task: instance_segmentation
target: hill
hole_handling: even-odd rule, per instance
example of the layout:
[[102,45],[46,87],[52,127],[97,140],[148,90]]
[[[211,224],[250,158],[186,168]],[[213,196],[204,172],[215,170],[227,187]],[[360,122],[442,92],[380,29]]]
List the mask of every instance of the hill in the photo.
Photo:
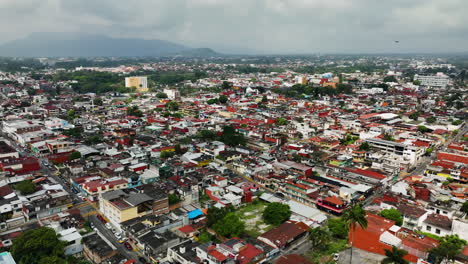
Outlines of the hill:
[[194,49],[173,42],[162,40],[150,40],[130,38],[114,38],[106,36],[70,33],[34,33],[24,38],[8,42],[0,46],[0,56],[15,57],[130,57],[171,56],[175,54],[179,54],[187,56],[195,56],[189,54],[197,54],[201,55],[215,52],[210,49]]

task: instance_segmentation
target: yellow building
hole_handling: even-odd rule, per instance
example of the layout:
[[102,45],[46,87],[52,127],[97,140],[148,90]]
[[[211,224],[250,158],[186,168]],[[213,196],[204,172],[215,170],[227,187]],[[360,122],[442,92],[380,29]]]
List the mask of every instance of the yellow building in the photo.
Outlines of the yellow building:
[[135,77],[126,77],[125,80],[125,87],[130,88],[134,88],[136,89],[135,92],[147,92],[148,90],[148,84],[147,77],[145,76],[137,76]]
[[100,211],[115,227],[119,227],[120,223],[139,217],[151,214],[153,213],[153,199],[149,196],[145,194],[141,193],[131,193],[129,194],[121,190],[116,190],[118,191],[113,191],[102,194],[100,201]]

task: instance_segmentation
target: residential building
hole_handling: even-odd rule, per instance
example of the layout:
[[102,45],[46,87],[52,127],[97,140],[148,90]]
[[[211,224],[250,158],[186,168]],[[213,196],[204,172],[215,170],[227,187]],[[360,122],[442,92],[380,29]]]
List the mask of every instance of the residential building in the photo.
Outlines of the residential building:
[[136,88],[136,92],[147,92],[148,90],[148,84],[147,77],[145,76],[138,76],[134,77],[126,77],[125,80],[125,87],[130,88]]

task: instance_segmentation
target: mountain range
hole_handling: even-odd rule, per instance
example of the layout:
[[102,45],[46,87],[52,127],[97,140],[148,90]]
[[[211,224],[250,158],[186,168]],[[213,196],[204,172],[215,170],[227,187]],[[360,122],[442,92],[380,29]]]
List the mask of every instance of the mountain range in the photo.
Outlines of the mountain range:
[[209,48],[192,48],[187,46],[164,40],[151,40],[131,38],[114,38],[102,35],[79,34],[73,33],[33,33],[24,38],[15,40],[0,45],[0,56],[13,57],[146,57],[173,56],[202,57],[217,56],[221,55]]

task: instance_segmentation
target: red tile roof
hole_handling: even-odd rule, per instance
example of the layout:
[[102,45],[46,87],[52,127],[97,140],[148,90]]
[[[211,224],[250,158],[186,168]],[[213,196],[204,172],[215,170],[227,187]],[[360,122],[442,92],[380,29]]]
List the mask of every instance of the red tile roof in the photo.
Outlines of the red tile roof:
[[288,242],[303,234],[303,233],[308,231],[308,229],[302,225],[290,222],[285,222],[279,226],[261,235],[260,237],[264,238],[270,241],[278,247],[276,248],[281,248],[285,246]]
[[182,232],[183,233],[191,233],[195,231],[195,229],[190,225],[186,225],[184,226],[179,228],[178,230]]
[[264,252],[251,244],[248,244],[240,250],[237,259],[238,260],[240,264],[244,264],[249,263],[256,257],[262,254]]
[[208,254],[214,257],[217,261],[221,262],[227,259],[227,256],[224,255],[218,251],[214,249],[214,250],[209,251]]
[[323,200],[333,204],[338,205],[342,205],[345,203],[338,198],[339,197],[334,196],[330,196],[326,198]]

